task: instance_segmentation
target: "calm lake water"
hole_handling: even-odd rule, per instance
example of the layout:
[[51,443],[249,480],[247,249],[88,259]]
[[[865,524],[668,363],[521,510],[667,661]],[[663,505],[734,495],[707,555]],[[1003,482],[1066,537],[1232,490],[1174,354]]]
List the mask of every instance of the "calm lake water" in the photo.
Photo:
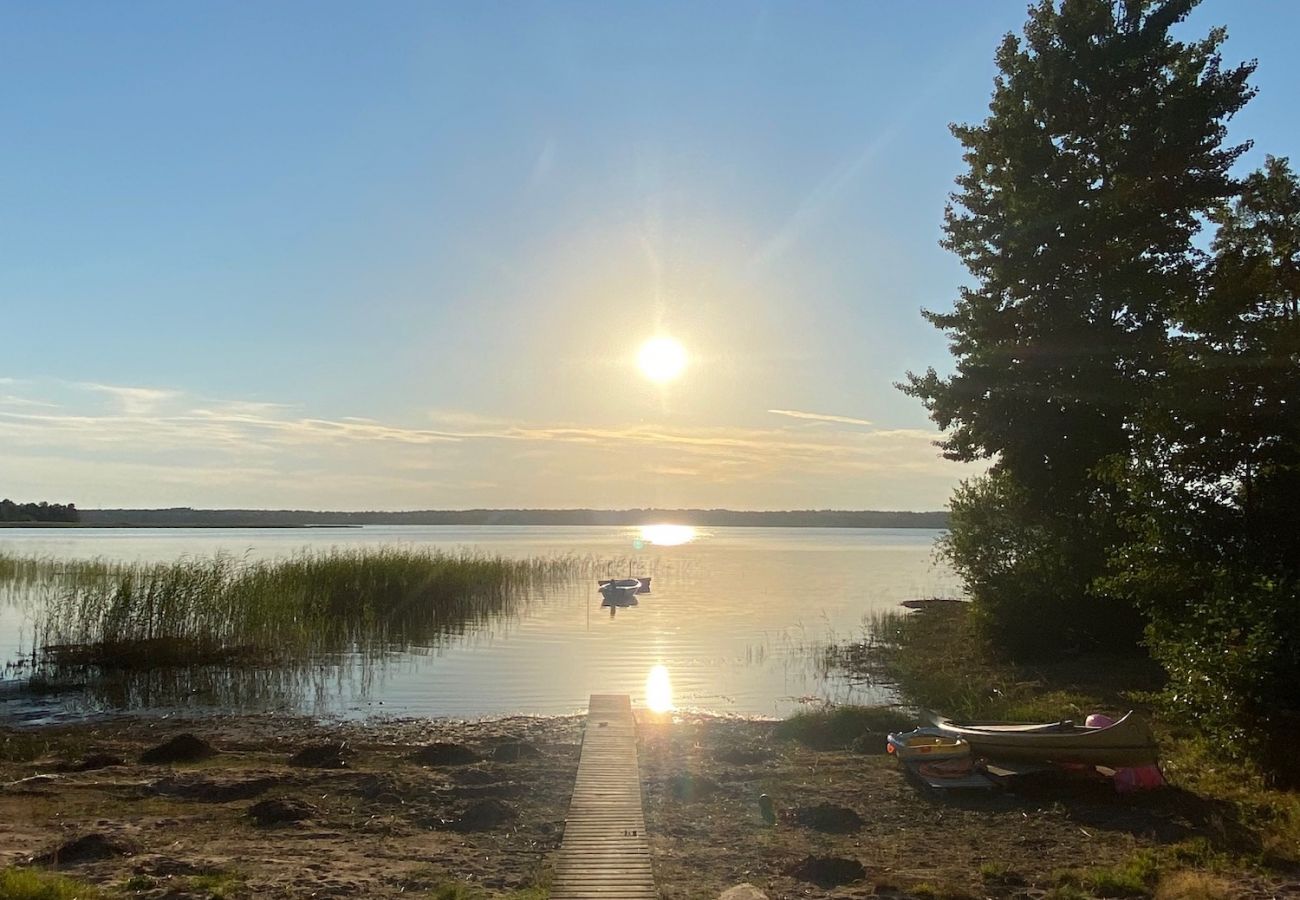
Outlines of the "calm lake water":
[[[256,529],[24,530],[0,531],[0,551],[58,557],[159,561],[219,553],[270,559],[304,550],[389,545],[466,549],[514,557],[566,554],[608,560],[609,575],[652,575],[653,592],[611,618],[591,580],[563,584],[528,597],[517,612],[435,646],[390,653],[376,666],[325,662],[306,674],[238,673],[225,681],[198,678],[181,692],[140,688],[119,697],[65,695],[37,700],[0,692],[0,717],[44,720],[107,706],[204,710],[234,706],[353,717],[375,715],[472,717],[509,714],[566,714],[584,709],[591,692],[626,692],[643,703],[648,675],[656,665],[667,669],[674,706],[727,714],[779,716],[811,701],[875,701],[881,694],[820,671],[812,649],[826,641],[860,636],[865,615],[911,598],[960,595],[959,579],[932,554],[938,531],[913,529],[789,529],[721,528],[369,526],[360,528]],[[13,596],[0,604],[0,661],[11,661],[30,643],[30,599]]]

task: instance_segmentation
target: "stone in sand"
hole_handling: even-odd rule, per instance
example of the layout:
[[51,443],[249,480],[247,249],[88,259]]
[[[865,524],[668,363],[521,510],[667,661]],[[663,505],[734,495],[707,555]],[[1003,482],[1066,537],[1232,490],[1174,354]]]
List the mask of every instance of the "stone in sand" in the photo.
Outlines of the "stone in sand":
[[65,772],[82,772],[127,765],[125,760],[113,753],[89,753],[77,762],[66,762],[58,766],[59,770]]
[[863,879],[866,874],[865,868],[857,860],[839,857],[810,855],[786,869],[786,874],[803,881],[809,882],[824,888],[831,888]]
[[318,808],[307,802],[293,798],[276,798],[258,802],[248,809],[248,815],[254,819],[258,825],[270,825],[297,822],[311,818],[319,812]]
[[719,900],[768,900],[767,895],[751,883],[741,883],[730,888],[722,892],[719,896]]
[[148,764],[183,763],[203,761],[216,755],[218,751],[207,742],[193,734],[183,733],[145,752],[140,758],[140,762]]
[[91,833],[66,842],[48,852],[32,858],[31,862],[38,865],[56,867],[64,865],[73,865],[116,857],[135,855],[140,850],[139,845],[127,839],[98,833]]
[[509,804],[494,798],[490,798],[473,802],[465,809],[464,813],[450,823],[452,828],[459,831],[486,831],[495,829],[516,817],[516,810]]
[[533,745],[527,742],[519,741],[511,741],[499,745],[494,748],[492,756],[495,761],[512,763],[527,759],[532,759],[540,757],[540,751]]
[[326,743],[306,746],[291,757],[288,762],[293,766],[312,768],[346,768],[348,764],[348,758],[354,755],[345,743]]
[[410,759],[423,765],[440,766],[465,765],[474,763],[480,760],[480,756],[470,748],[462,744],[451,742],[436,742],[423,747],[411,754]]
[[797,807],[783,813],[782,818],[793,823],[826,833],[849,833],[858,831],[866,823],[853,809],[828,803],[821,803],[813,805]]

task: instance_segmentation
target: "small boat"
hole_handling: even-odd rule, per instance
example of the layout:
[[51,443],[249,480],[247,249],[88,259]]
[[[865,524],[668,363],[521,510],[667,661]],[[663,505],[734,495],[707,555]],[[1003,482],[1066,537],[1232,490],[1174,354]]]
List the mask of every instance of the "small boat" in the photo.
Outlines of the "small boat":
[[599,591],[603,598],[602,607],[617,607],[634,606],[638,604],[636,595],[650,592],[650,578],[627,578],[621,579],[599,580]]
[[971,745],[961,738],[951,736],[936,728],[919,728],[913,731],[905,733],[891,733],[887,735],[886,751],[894,755],[900,760],[907,761],[915,759],[929,760],[948,759],[969,759],[971,755]]
[[946,735],[966,741],[976,756],[997,759],[1123,767],[1153,764],[1158,761],[1158,749],[1153,735],[1145,721],[1131,711],[1112,723],[1101,727],[1080,726],[1069,720],[1043,724],[984,723],[958,723],[940,716],[932,716],[934,728]]

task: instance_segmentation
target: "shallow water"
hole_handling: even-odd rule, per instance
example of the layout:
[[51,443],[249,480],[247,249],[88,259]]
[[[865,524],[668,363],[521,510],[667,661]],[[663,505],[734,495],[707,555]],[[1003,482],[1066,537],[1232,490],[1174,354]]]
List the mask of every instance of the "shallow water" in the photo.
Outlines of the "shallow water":
[[[609,575],[652,575],[653,592],[611,618],[589,581],[563,584],[527,597],[517,612],[433,647],[404,647],[371,666],[325,659],[299,672],[252,671],[184,673],[184,684],[165,674],[85,695],[72,693],[38,700],[0,693],[0,716],[43,719],[81,713],[89,706],[143,709],[278,709],[353,717],[373,714],[469,717],[520,713],[561,714],[582,710],[592,692],[625,692],[644,704],[647,679],[656,665],[666,668],[674,706],[740,715],[783,715],[808,702],[880,699],[882,692],[821,671],[809,649],[827,640],[858,636],[866,614],[915,597],[959,594],[959,580],[932,552],[938,531],[913,529],[795,529],[711,528],[651,531],[632,527],[550,527],[368,526],[361,528],[265,529],[30,530],[0,532],[0,551],[58,557],[161,561],[222,552],[268,559],[308,549],[386,545],[462,548],[515,557],[570,554],[611,560]],[[0,660],[13,660],[24,648],[25,598],[13,596],[0,605]]]

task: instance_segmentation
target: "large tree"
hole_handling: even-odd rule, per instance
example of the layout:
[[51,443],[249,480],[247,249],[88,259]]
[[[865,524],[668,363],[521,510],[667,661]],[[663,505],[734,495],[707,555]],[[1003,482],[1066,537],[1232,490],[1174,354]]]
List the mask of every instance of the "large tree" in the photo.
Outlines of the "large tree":
[[1114,556],[1114,587],[1128,593],[1149,615],[1148,643],[1170,674],[1171,697],[1229,748],[1254,753],[1276,775],[1300,784],[1300,622],[1300,533],[1295,517],[1300,505],[1300,183],[1285,160],[1269,157],[1264,168],[1245,179],[1239,199],[1213,214],[1218,227],[1204,293],[1180,312],[1167,372],[1135,434],[1138,450],[1122,469],[1133,498],[1129,540]]
[[[945,247],[958,254],[973,278],[949,312],[925,312],[927,319],[949,334],[954,373],[909,374],[904,389],[921,400],[947,435],[943,449],[953,460],[994,460],[988,477],[965,486],[954,499],[951,552],[987,622],[1011,650],[1043,649],[1069,625],[1077,642],[1087,639],[1087,611],[1102,601],[1092,590],[1116,537],[1116,508],[1124,498],[1101,473],[1107,461],[1130,454],[1133,424],[1165,364],[1172,316],[1195,298],[1200,277],[1194,240],[1206,215],[1238,190],[1229,170],[1246,146],[1225,146],[1226,121],[1250,99],[1252,63],[1224,68],[1220,55],[1222,28],[1190,43],[1173,38],[1171,28],[1186,18],[1197,0],[1044,0],[1031,8],[1022,39],[1008,34],[996,54],[997,75],[988,118],[978,125],[953,125],[967,164],[945,215]],[[1113,621],[1124,612],[1111,605],[1097,617]]]

